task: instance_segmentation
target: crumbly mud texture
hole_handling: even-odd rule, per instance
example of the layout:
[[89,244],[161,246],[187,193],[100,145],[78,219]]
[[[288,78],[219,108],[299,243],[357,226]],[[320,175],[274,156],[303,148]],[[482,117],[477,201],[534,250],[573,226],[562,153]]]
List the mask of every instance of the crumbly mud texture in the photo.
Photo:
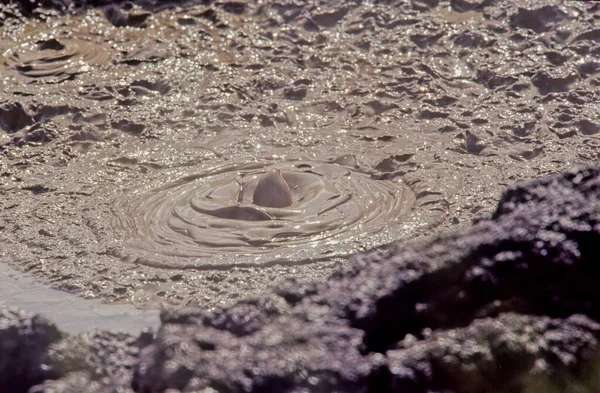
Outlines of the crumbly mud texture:
[[70,392],[74,391],[163,393],[192,392],[354,392],[469,393],[598,392],[599,387],[600,292],[598,285],[597,245],[600,240],[600,167],[583,169],[508,189],[493,216],[470,227],[354,257],[347,268],[331,277],[326,283],[303,285],[288,280],[269,295],[212,311],[197,309],[164,311],[161,316],[162,324],[156,335],[145,331],[137,339],[126,334],[97,331],[66,337],[45,319],[9,310],[0,310],[0,342],[7,350],[0,352],[1,381],[13,392]]
[[[598,160],[598,30],[594,27],[599,6],[592,2],[470,1],[324,1],[204,2],[155,5],[150,2],[119,4],[44,1],[39,8],[19,1],[1,9],[0,39],[0,261],[30,274],[45,284],[90,298],[133,303],[142,308],[163,304],[221,306],[259,295],[282,280],[324,281],[334,269],[345,265],[349,254],[471,223],[473,219],[490,214],[506,185]],[[245,189],[276,168],[293,184],[296,197],[289,206],[264,207],[243,196]]]

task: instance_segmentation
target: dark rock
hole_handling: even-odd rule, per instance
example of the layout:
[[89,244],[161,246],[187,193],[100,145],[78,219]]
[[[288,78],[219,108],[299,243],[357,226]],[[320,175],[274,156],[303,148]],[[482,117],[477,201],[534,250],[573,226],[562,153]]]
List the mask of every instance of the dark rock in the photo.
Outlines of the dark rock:
[[128,387],[130,386],[134,369],[138,362],[138,348],[143,345],[151,333],[147,330],[137,339],[127,334],[115,332],[91,331],[80,335],[68,336],[53,344],[48,351],[48,365],[61,378],[57,380],[47,380],[31,388],[28,393],[90,392],[94,393],[115,392],[132,392]]
[[0,314],[0,385],[5,392],[12,393],[26,392],[29,387],[46,379],[54,378],[59,374],[49,365],[48,350],[49,346],[61,338],[61,334],[54,324],[39,316],[34,316],[30,314],[12,309],[1,309]]
[[134,383],[134,390],[144,392],[161,392],[170,388],[186,392],[199,391],[210,387],[229,392],[277,392],[320,391],[353,392],[367,391],[371,376],[377,368],[379,357],[363,357],[358,350],[362,338],[360,331],[342,326],[327,325],[317,321],[311,322],[290,314],[274,318],[251,335],[239,337],[226,330],[221,330],[195,323],[184,323],[185,317],[179,317],[177,323],[164,322],[154,343],[142,349],[140,363]]
[[512,311],[561,317],[582,313],[596,320],[600,314],[600,293],[593,280],[600,268],[595,263],[594,245],[597,240],[600,217],[596,199],[600,186],[600,168],[588,168],[572,171],[560,176],[511,187],[504,195],[492,219],[481,221],[467,230],[444,234],[436,238],[360,256],[351,270],[329,281],[329,288],[312,297],[313,301],[328,305],[332,316],[349,321],[350,325],[365,331],[365,344],[368,351],[384,351],[408,334],[419,335],[423,329],[451,328],[468,324],[473,318],[493,316],[501,312]]
[[[517,392],[529,391],[534,392],[548,391],[553,385],[557,387],[564,381],[571,379],[588,379],[592,386],[596,385],[590,372],[583,372],[579,376],[571,370],[575,357],[591,361],[598,348],[599,324],[583,316],[573,316],[567,319],[552,319],[545,317],[534,317],[506,314],[496,318],[488,318],[474,321],[469,327],[434,333],[424,341],[411,336],[398,345],[402,348],[388,351],[387,356],[391,378],[389,391],[416,392],[426,392],[432,386],[443,386],[447,392],[484,392],[488,391]],[[542,374],[552,374],[558,376],[555,383],[545,380]]]
[[27,393],[77,393],[81,392],[92,393],[134,393],[134,391],[124,386],[117,386],[107,381],[98,381],[93,379],[88,372],[73,372],[58,380],[46,380],[43,384],[37,385],[31,388]]
[[283,315],[289,312],[289,306],[283,299],[277,296],[260,299],[250,300],[241,302],[226,309],[216,310],[212,312],[207,312],[200,310],[192,310],[184,312],[167,310],[162,313],[160,321],[164,324],[177,324],[175,323],[188,324],[203,325],[215,328],[221,330],[225,330],[239,337],[247,336],[258,331],[273,318]]
[[86,371],[94,380],[109,379],[116,385],[127,384],[131,379],[131,374],[137,362],[138,347],[135,338],[124,333],[96,331],[91,331],[78,335],[68,337],[53,345],[48,354],[53,368],[61,375],[66,375],[72,372]]

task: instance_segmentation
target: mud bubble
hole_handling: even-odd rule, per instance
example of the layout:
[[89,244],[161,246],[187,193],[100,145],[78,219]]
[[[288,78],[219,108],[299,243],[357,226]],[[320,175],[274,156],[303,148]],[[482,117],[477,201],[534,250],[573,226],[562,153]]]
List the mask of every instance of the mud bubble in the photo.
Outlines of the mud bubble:
[[52,39],[38,41],[34,43],[22,45],[5,52],[3,64],[7,69],[29,78],[64,78],[90,70],[90,66],[97,65],[103,65],[109,63],[112,54],[103,47],[86,40],[71,38]]
[[357,168],[351,156],[325,162],[298,160],[275,163],[231,164],[174,179],[154,188],[128,190],[129,198],[118,197],[114,202],[115,224],[118,230],[130,234],[119,255],[137,264],[161,268],[217,269],[238,266],[266,266],[276,263],[292,264],[309,262],[333,256],[340,256],[364,249],[365,245],[371,247],[414,235],[415,231],[430,225],[439,212],[432,210],[429,219],[415,191],[400,178],[379,181],[370,172]]

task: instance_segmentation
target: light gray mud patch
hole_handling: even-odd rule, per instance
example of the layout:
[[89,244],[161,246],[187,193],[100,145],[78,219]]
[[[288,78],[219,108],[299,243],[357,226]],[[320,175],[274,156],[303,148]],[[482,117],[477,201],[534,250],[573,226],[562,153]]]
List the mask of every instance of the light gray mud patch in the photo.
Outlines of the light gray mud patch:
[[118,330],[135,335],[139,334],[143,329],[150,328],[157,329],[159,325],[159,312],[155,310],[140,310],[129,304],[119,304],[107,305],[98,300],[86,300],[75,297],[69,293],[48,288],[42,285],[32,282],[30,277],[23,276],[22,272],[16,271],[0,261],[0,306],[7,307],[15,307],[48,316],[56,323],[60,330],[69,333],[81,333],[89,329]]
[[[141,26],[118,27],[99,9],[89,9],[78,15],[46,15],[39,19],[9,19],[1,30],[0,95],[0,252],[11,265],[52,286],[90,298],[133,302],[139,306],[155,306],[163,302],[213,307],[256,295],[289,277],[302,282],[323,280],[352,253],[393,241],[470,223],[476,216],[492,212],[503,189],[516,181],[538,177],[597,160],[599,143],[597,37],[593,18],[577,17],[599,11],[587,2],[385,2],[273,2],[247,2],[234,12],[222,2],[165,9],[145,17]],[[281,224],[271,210],[257,207],[246,197],[231,201],[238,183],[275,168],[290,176],[309,169],[299,163],[348,171],[357,183],[340,187],[363,206],[362,191],[397,188],[399,198],[387,198],[376,220],[356,219],[346,226],[341,216],[315,230],[299,224],[308,241],[298,255],[288,246],[301,237],[266,234],[262,224]],[[204,242],[207,226],[230,237],[236,224],[240,227],[233,247],[208,247]],[[225,204],[210,205],[198,190],[225,189]],[[182,209],[195,223],[186,227],[172,217]],[[334,245],[313,239],[325,233],[333,233]],[[219,218],[224,227],[197,223],[210,217]],[[248,221],[249,212],[264,220]],[[249,234],[260,227],[259,237]],[[228,168],[218,175],[215,168]]]

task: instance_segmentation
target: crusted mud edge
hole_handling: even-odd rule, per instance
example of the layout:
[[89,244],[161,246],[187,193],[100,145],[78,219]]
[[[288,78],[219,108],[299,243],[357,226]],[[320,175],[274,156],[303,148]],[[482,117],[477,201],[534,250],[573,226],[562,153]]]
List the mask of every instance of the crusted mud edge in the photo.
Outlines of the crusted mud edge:
[[115,332],[93,331],[78,335],[64,335],[47,319],[10,309],[0,311],[0,385],[12,392],[254,392],[528,392],[599,391],[600,286],[596,285],[600,271],[597,249],[600,239],[600,167],[588,167],[510,187],[505,193],[492,217],[476,222],[470,227],[356,256],[346,269],[335,274],[327,283],[308,286],[287,282],[268,295],[216,311],[190,310],[163,311],[161,328],[155,333],[148,331],[137,337]]

